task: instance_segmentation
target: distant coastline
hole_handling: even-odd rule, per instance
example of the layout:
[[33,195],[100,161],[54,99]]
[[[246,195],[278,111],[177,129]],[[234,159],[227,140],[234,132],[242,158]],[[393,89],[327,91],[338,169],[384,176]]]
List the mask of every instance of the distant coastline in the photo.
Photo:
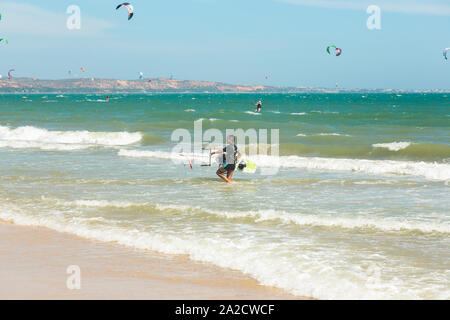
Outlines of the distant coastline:
[[147,80],[129,80],[111,79],[79,78],[56,80],[45,80],[29,78],[20,78],[6,79],[4,78],[0,80],[0,94],[40,93],[45,94],[79,94],[90,93],[94,94],[135,93],[449,93],[450,90],[411,90],[389,89],[355,89],[333,88],[297,87],[284,87],[253,85],[237,85],[206,81],[180,80],[167,79],[163,78],[152,79],[151,82]]

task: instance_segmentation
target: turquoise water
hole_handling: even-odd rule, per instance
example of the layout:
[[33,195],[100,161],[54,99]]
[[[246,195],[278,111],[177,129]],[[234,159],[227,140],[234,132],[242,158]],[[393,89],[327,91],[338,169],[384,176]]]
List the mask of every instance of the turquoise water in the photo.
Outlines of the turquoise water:
[[[152,95],[112,95],[108,104],[101,95],[0,95],[0,218],[20,224],[45,226],[84,237],[173,254],[187,254],[193,259],[246,272],[263,284],[276,286],[298,295],[320,298],[371,298],[450,299],[450,256],[449,252],[450,110],[448,96],[444,94],[158,94]],[[202,119],[203,129],[279,129],[279,155],[249,156],[260,167],[256,174],[235,173],[232,186],[220,182],[215,175],[216,167],[200,167],[208,158],[203,154],[173,154],[171,136],[174,129],[183,128],[193,131],[194,121]],[[263,100],[263,114],[255,114],[253,105],[259,99]],[[272,175],[264,175],[263,169],[276,169]],[[188,157],[194,162],[193,171],[188,167]]]

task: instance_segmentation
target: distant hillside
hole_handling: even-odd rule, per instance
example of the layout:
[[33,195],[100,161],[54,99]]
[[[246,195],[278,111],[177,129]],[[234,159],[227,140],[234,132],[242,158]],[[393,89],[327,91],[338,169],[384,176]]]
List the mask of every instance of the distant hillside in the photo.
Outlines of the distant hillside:
[[10,79],[4,78],[0,80],[0,93],[174,93],[178,92],[197,93],[307,93],[357,92],[405,92],[402,90],[393,90],[389,89],[377,90],[347,89],[333,89],[302,87],[279,87],[247,85],[233,85],[216,82],[184,80],[158,79],[153,79],[150,83],[147,79],[143,80],[96,79],[92,78],[64,79],[65,80],[44,80],[28,78],[16,78]]
[[161,79],[153,79],[150,83],[147,79],[143,80],[94,79],[85,78],[77,79],[53,80],[43,80],[27,78],[15,78],[11,79],[0,79],[0,93],[34,92],[35,93],[140,93],[163,92],[194,92],[203,93],[240,92],[244,93],[249,92],[285,92],[290,90],[275,87],[240,85],[232,85],[214,82]]

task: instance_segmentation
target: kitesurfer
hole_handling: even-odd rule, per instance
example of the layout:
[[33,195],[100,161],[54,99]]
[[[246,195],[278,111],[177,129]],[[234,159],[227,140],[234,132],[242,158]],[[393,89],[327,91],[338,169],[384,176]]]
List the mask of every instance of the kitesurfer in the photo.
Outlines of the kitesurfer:
[[[228,145],[222,149],[213,152],[209,155],[219,154],[223,153],[222,163],[219,167],[216,173],[221,179],[228,183],[232,183],[232,177],[236,167],[236,162],[241,156],[241,154],[237,147],[235,143],[235,136],[230,134],[227,138]],[[225,175],[226,172],[226,177]]]
[[256,109],[255,112],[261,112],[262,104],[261,100],[260,100],[254,105],[256,105]]

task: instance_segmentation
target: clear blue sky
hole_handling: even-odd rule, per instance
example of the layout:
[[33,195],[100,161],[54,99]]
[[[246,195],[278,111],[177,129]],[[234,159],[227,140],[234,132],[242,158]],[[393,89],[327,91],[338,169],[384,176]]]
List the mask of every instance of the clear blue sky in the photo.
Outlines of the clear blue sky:
[[[442,56],[443,49],[450,46],[450,0],[399,0],[393,1],[335,0],[130,0],[135,8],[135,16],[131,21],[127,20],[126,10],[114,10],[119,1],[105,0],[45,0],[41,1],[0,1],[0,8],[3,18],[0,22],[0,37],[9,38],[9,45],[0,44],[0,72],[4,77],[10,68],[16,68],[16,76],[23,76],[55,79],[68,77],[68,69],[80,75],[80,66],[86,67],[87,71],[83,76],[135,79],[140,71],[151,77],[168,77],[171,72],[178,79],[217,81],[238,84],[263,84],[267,85],[333,87],[338,83],[341,87],[360,88],[450,89],[450,59],[447,63]],[[367,4],[379,4],[382,10],[382,30],[371,31],[366,28]],[[66,29],[67,7],[74,4],[81,8],[81,30],[71,31]],[[325,52],[328,44],[335,44],[343,49],[342,57],[332,57]]]

